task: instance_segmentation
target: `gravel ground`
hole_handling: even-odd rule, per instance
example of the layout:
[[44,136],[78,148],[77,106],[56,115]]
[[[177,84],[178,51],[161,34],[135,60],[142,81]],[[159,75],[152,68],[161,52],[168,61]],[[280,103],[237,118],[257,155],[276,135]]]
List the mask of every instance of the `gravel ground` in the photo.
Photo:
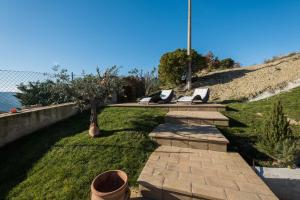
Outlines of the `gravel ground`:
[[264,64],[257,65],[246,67],[237,68],[229,70],[224,70],[216,72],[211,73],[198,79],[194,84],[193,82],[193,87],[209,87],[211,90],[211,95],[210,100],[213,101],[236,100],[246,100],[254,98],[261,94],[265,92],[270,92],[285,88],[292,82],[300,79],[300,53],[290,56],[283,57],[274,61]]

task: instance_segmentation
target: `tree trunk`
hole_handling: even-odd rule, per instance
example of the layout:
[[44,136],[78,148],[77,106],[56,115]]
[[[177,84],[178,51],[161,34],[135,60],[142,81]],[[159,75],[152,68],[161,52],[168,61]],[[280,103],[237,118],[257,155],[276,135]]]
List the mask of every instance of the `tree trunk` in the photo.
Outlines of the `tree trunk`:
[[100,135],[100,134],[97,121],[97,105],[95,101],[91,101],[90,106],[91,104],[91,110],[90,123],[89,134],[91,137],[95,137]]

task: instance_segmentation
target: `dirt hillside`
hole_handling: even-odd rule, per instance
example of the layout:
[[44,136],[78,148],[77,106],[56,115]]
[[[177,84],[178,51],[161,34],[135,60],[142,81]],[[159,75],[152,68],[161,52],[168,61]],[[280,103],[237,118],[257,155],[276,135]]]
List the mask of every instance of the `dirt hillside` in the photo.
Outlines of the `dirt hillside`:
[[277,90],[277,89],[286,87],[289,83],[300,79],[300,53],[294,53],[289,55],[276,58],[264,64],[219,71],[211,73],[199,78],[195,83],[194,81],[193,87],[209,87],[211,90],[211,101],[237,100],[241,100],[250,99],[255,97],[264,92]]

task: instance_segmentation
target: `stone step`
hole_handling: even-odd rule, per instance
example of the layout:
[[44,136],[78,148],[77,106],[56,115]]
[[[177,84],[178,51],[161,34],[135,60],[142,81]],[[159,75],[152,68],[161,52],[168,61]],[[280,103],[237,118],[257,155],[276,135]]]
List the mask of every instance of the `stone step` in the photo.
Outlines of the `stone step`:
[[120,104],[110,104],[106,106],[111,107],[126,107],[130,108],[130,107],[134,108],[138,107],[147,108],[161,108],[166,109],[169,111],[217,111],[219,112],[224,111],[226,110],[226,106],[221,104],[210,104],[206,103],[192,104],[180,104],[174,103],[162,104],[152,103],[148,104],[130,103],[124,103]]
[[225,116],[219,112],[213,111],[171,111],[166,114],[165,120],[167,124],[168,123],[180,124],[201,125],[206,125],[225,126],[229,126],[229,119]]
[[148,135],[160,145],[173,146],[177,147],[198,149],[207,150],[220,151],[227,152],[227,145],[229,142],[223,135],[215,126],[207,125],[201,125],[195,126],[180,124],[161,124]]
[[153,152],[149,158],[138,179],[139,189],[141,194],[145,199],[162,200],[176,200],[180,199],[189,200],[242,200],[246,199],[257,200],[279,200],[268,187],[244,160],[238,153],[220,152],[206,150],[161,146]]

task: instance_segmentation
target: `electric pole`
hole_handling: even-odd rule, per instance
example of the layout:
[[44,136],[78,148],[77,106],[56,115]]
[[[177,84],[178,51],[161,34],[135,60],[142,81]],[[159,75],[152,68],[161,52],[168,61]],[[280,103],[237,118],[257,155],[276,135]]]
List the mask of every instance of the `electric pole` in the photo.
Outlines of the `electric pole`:
[[191,33],[192,29],[191,27],[192,9],[192,0],[188,0],[188,26],[187,43],[187,54],[188,58],[187,67],[188,68],[187,73],[187,77],[186,82],[187,80],[187,84],[186,86],[188,90],[192,90],[191,89],[192,80],[191,82],[192,76],[192,66],[191,49],[191,42],[192,44],[191,37]]

